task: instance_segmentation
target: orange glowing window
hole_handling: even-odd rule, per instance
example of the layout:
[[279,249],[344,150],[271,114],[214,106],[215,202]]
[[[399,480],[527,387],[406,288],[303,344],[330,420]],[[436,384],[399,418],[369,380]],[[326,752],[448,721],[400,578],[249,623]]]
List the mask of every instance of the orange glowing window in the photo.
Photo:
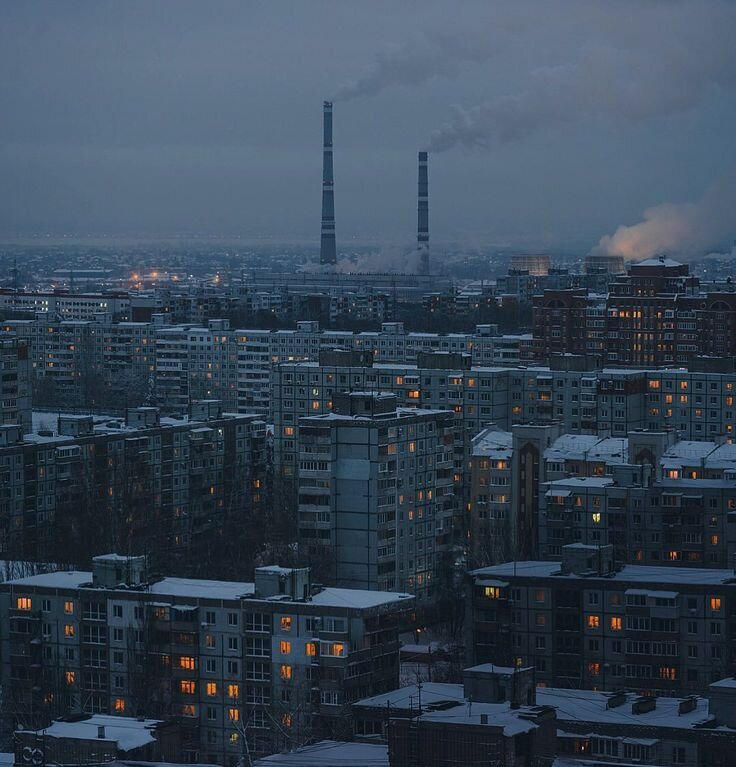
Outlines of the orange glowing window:
[[180,656],[179,661],[179,667],[183,669],[194,670],[195,666],[195,658],[190,656]]
[[282,655],[286,655],[290,654],[291,650],[291,642],[284,640],[280,640],[280,652]]
[[65,672],[65,676],[66,684],[69,685],[73,685],[75,682],[75,672],[73,671],[67,671]]
[[236,699],[240,697],[240,685],[230,683],[227,687],[227,693],[229,698]]
[[492,599],[497,599],[500,597],[501,591],[500,587],[494,586],[486,586],[484,589],[484,593],[485,597]]
[[590,614],[587,619],[587,624],[588,628],[593,629],[598,629],[600,626],[600,616],[595,614]]
[[720,597],[710,597],[710,606],[711,610],[716,611],[720,611],[722,602]]
[[240,713],[239,709],[231,706],[228,710],[228,717],[230,721],[237,722],[240,720]]
[[195,681],[191,680],[180,680],[180,691],[185,694],[196,694],[196,685]]
[[600,675],[601,666],[599,662],[590,662],[588,665],[588,671],[590,675],[595,676]]
[[658,668],[658,674],[659,678],[664,680],[671,681],[675,681],[677,678],[677,669],[674,667],[670,667],[664,666]]
[[114,702],[114,709],[116,713],[125,713],[125,703],[124,699],[120,698],[116,698]]
[[280,675],[281,679],[287,681],[292,679],[292,666],[288,664],[282,664],[280,667]]
[[208,697],[213,697],[217,696],[217,682],[206,682],[206,693]]
[[292,616],[281,616],[280,621],[280,626],[282,631],[291,631],[292,625]]
[[18,597],[16,601],[16,607],[18,610],[29,611],[32,609],[32,601],[30,597]]
[[74,602],[72,601],[65,601],[64,604],[64,613],[70,615],[74,613]]
[[73,624],[65,624],[64,629],[64,634],[66,637],[73,638],[75,635],[75,628]]
[[292,716],[290,713],[286,712],[286,713],[282,714],[281,721],[282,725],[286,727],[291,727],[292,725]]
[[610,624],[611,630],[618,631],[622,630],[622,618],[617,616],[612,616],[610,620]]
[[420,394],[419,390],[410,390],[408,393],[408,398],[413,399],[418,399],[420,398]]
[[284,435],[287,436],[293,436],[295,432],[294,427],[292,426],[285,426],[284,429]]
[[305,646],[306,655],[310,657],[316,656],[316,643],[312,642],[308,642]]

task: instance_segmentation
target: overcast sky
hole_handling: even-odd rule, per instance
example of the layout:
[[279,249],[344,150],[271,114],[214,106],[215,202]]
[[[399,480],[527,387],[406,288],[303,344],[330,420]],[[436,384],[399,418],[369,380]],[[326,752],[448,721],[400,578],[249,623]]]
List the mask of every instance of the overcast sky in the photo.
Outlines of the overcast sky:
[[320,211],[322,99],[335,97],[334,128],[337,236],[344,247],[351,238],[411,243],[416,225],[416,151],[430,146],[431,234],[437,241],[545,243],[551,248],[594,243],[620,226],[638,223],[645,209],[663,203],[697,202],[736,167],[736,87],[735,4],[697,0],[491,2],[265,0],[211,1],[0,0],[0,231],[7,234],[41,232],[240,235],[318,241]]

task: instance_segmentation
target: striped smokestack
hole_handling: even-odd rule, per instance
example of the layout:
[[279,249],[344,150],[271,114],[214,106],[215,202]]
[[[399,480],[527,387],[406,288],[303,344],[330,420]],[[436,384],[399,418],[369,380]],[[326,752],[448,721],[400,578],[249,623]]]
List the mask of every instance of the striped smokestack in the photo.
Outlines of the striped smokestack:
[[332,129],[332,102],[327,101],[323,102],[323,171],[320,264],[336,264],[336,252],[334,206],[333,150]]
[[417,246],[420,256],[420,270],[422,274],[429,274],[430,270],[429,251],[429,221],[428,198],[428,153],[421,150],[418,154],[418,193]]

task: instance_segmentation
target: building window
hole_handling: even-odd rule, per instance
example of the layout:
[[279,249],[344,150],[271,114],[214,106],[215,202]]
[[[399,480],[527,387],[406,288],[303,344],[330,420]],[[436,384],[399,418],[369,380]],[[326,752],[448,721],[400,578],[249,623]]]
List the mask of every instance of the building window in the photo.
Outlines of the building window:
[[72,601],[65,601],[64,604],[64,613],[68,615],[70,615],[74,613],[74,602]]
[[287,632],[291,631],[292,625],[292,616],[281,616],[280,620],[280,624],[281,630]]
[[64,633],[65,637],[72,638],[75,636],[75,628],[73,624],[65,624],[64,629]]
[[590,614],[587,619],[587,624],[588,628],[593,629],[598,629],[600,626],[600,616],[595,614]]
[[659,667],[658,672],[659,678],[664,680],[671,681],[675,681],[677,678],[677,670],[675,667],[671,667],[663,666],[664,667]]
[[32,602],[30,597],[18,597],[16,602],[16,606],[18,610],[26,611],[30,611],[32,608]]
[[321,655],[331,657],[346,657],[346,647],[344,643],[338,642],[331,643],[323,642],[321,648]]
[[534,601],[538,603],[544,603],[546,595],[545,596],[545,591],[540,589],[541,590],[536,590],[534,593]]
[[208,697],[213,697],[217,696],[217,682],[206,682],[206,693]]
[[280,652],[282,655],[286,655],[290,654],[291,650],[291,642],[284,640],[280,640]]
[[192,695],[196,693],[196,685],[195,681],[191,680],[180,680],[180,691],[185,694],[192,694]]
[[67,671],[66,670],[65,675],[66,684],[72,686],[75,682],[75,672],[73,671]]
[[120,698],[116,698],[114,702],[114,709],[116,713],[125,713],[125,703],[124,699]]
[[228,717],[230,721],[237,722],[240,720],[240,712],[238,708],[234,707],[228,707]]
[[500,587],[494,586],[486,586],[484,589],[484,593],[485,597],[492,599],[498,599],[500,596],[500,591],[501,591]]
[[195,658],[190,656],[180,656],[179,661],[179,667],[183,669],[194,670],[195,666]]
[[590,662],[588,665],[588,673],[593,676],[597,676],[600,675],[600,671],[601,667],[599,662]]
[[229,698],[234,699],[238,699],[240,696],[240,684],[228,684],[227,689],[227,694]]
[[305,651],[307,656],[312,657],[316,656],[316,643],[312,642],[307,642],[305,646]]
[[716,611],[721,611],[721,597],[710,597],[710,606],[711,610]]
[[288,664],[282,664],[280,667],[280,676],[282,680],[288,681],[292,679],[292,666]]
[[622,618],[618,616],[612,616],[610,620],[610,626],[612,631],[618,631],[622,630]]

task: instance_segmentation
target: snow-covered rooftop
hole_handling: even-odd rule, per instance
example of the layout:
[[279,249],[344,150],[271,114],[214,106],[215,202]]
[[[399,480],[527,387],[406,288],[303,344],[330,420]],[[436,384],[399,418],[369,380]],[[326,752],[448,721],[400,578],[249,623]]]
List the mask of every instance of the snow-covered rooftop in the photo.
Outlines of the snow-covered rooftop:
[[296,749],[287,753],[274,754],[255,761],[254,767],[389,767],[388,750],[387,745],[352,742],[321,741],[314,744]]
[[[626,565],[613,574],[604,577],[607,582],[614,581],[624,583],[706,585],[721,585],[736,583],[736,577],[731,569],[680,568],[661,566]],[[552,561],[519,561],[486,567],[472,571],[473,575],[480,578],[491,577],[533,577],[538,578],[555,576],[559,578],[583,578],[574,574],[561,575],[561,563]],[[585,576],[585,580],[592,580],[596,576]]]
[[153,732],[160,721],[147,719],[141,720],[133,718],[96,714],[86,719],[74,722],[55,721],[48,727],[40,732],[44,737],[93,740],[98,741],[99,726],[105,728],[105,740],[118,742],[118,749],[125,752],[140,748],[154,742],[155,738]]

